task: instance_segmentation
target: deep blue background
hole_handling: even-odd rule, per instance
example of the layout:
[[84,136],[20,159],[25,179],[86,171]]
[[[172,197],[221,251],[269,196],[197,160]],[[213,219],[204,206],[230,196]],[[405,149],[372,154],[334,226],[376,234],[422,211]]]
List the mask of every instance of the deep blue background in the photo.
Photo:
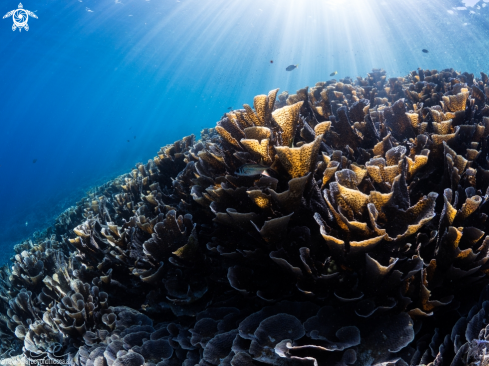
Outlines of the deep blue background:
[[[48,226],[58,214],[81,198],[89,188],[130,170],[135,164],[153,158],[160,147],[191,133],[198,134],[203,127],[211,127],[229,107],[239,108],[243,103],[252,103],[252,97],[277,87],[290,92],[328,79],[331,72],[337,70],[337,77],[364,75],[374,67],[385,68],[390,76],[402,76],[419,67],[440,69],[448,67],[471,72],[488,71],[488,7],[481,0],[472,8],[452,9],[464,5],[457,1],[365,0],[127,0],[113,1],[60,0],[42,1],[25,0],[24,8],[37,13],[39,19],[29,18],[30,31],[11,31],[12,18],[0,20],[0,233],[1,263],[10,255],[12,246],[33,233]],[[18,7],[17,1],[4,0],[0,4],[0,16]],[[290,73],[284,70],[290,64],[299,64],[299,68]]]

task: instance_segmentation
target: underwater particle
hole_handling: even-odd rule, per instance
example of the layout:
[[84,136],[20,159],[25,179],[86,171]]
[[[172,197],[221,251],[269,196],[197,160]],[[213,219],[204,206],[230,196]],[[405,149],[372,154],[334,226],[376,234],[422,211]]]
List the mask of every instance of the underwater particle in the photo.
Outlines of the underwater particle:
[[33,161],[31,162],[36,163],[37,161],[37,159],[33,159]]
[[339,73],[336,71],[332,72],[330,75],[330,76],[334,76]]
[[291,71],[298,67],[300,65],[296,64],[298,65],[289,65],[286,69],[286,71]]
[[130,142],[130,140],[127,140],[127,142]]
[[270,63],[273,64],[273,60],[270,60]]
[[429,51],[426,49],[422,49],[423,54],[424,53],[428,53]]
[[134,139],[136,139],[136,135],[135,134]]
[[249,176],[264,175],[269,176],[268,172],[266,171],[272,168],[258,164],[245,164],[240,167],[235,173],[236,175],[241,176]]
[[26,220],[25,226],[28,226],[28,222]]

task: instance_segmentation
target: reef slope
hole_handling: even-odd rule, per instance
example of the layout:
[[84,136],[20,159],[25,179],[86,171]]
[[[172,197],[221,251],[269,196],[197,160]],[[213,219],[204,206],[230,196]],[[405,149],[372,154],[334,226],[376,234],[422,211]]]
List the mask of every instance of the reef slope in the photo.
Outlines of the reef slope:
[[12,266],[4,266],[1,272],[0,333],[1,351],[16,350],[31,360],[52,360],[82,366],[199,365],[203,366],[300,365],[486,365],[489,346],[488,236],[489,192],[489,82],[484,72],[479,78],[452,70],[417,70],[402,78],[387,78],[385,71],[375,69],[365,78],[324,81],[291,95],[274,90],[254,98],[254,105],[227,112],[213,128],[203,130],[199,142],[192,135],[160,149],[155,158],[110,182],[62,214],[42,239],[17,244]]

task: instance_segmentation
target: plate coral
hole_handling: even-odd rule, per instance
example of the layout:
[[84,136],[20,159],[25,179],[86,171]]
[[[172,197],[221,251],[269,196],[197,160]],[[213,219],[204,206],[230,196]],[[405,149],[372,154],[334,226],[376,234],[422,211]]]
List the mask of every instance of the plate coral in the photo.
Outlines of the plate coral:
[[[489,239],[488,233],[489,195],[489,79],[483,72],[479,78],[452,70],[416,70],[405,77],[387,78],[385,70],[375,69],[366,78],[331,80],[290,94],[276,90],[255,97],[253,105],[225,113],[213,128],[203,130],[199,141],[192,135],[160,149],[155,158],[106,184],[63,213],[41,239],[16,245],[12,264],[1,269],[0,336],[1,352],[22,352],[30,361],[59,362],[80,366],[152,366],[353,365],[489,365]],[[247,164],[264,168],[262,173],[237,174]]]

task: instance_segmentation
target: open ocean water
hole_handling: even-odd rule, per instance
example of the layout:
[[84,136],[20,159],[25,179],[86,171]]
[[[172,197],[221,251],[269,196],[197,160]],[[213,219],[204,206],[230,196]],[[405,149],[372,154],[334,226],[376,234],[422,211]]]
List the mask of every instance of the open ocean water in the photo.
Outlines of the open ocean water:
[[[57,1],[24,1],[23,6],[37,15],[38,19],[28,18],[29,31],[12,31],[12,17],[0,21],[0,243],[4,262],[12,253],[12,246],[52,223],[55,217],[82,197],[89,189],[131,169],[136,162],[147,162],[164,145],[213,125],[230,107],[237,108],[252,102],[251,97],[277,87],[290,92],[328,79],[331,72],[338,71],[336,78],[363,76],[373,68],[384,68],[390,77],[403,76],[419,67],[429,69],[450,67],[469,72],[487,71],[487,52],[489,41],[488,8],[485,1],[351,0],[109,0],[102,1],[84,0]],[[15,1],[2,1],[0,10],[6,14],[20,5]],[[289,73],[284,70],[289,64],[300,64],[297,69]]]

